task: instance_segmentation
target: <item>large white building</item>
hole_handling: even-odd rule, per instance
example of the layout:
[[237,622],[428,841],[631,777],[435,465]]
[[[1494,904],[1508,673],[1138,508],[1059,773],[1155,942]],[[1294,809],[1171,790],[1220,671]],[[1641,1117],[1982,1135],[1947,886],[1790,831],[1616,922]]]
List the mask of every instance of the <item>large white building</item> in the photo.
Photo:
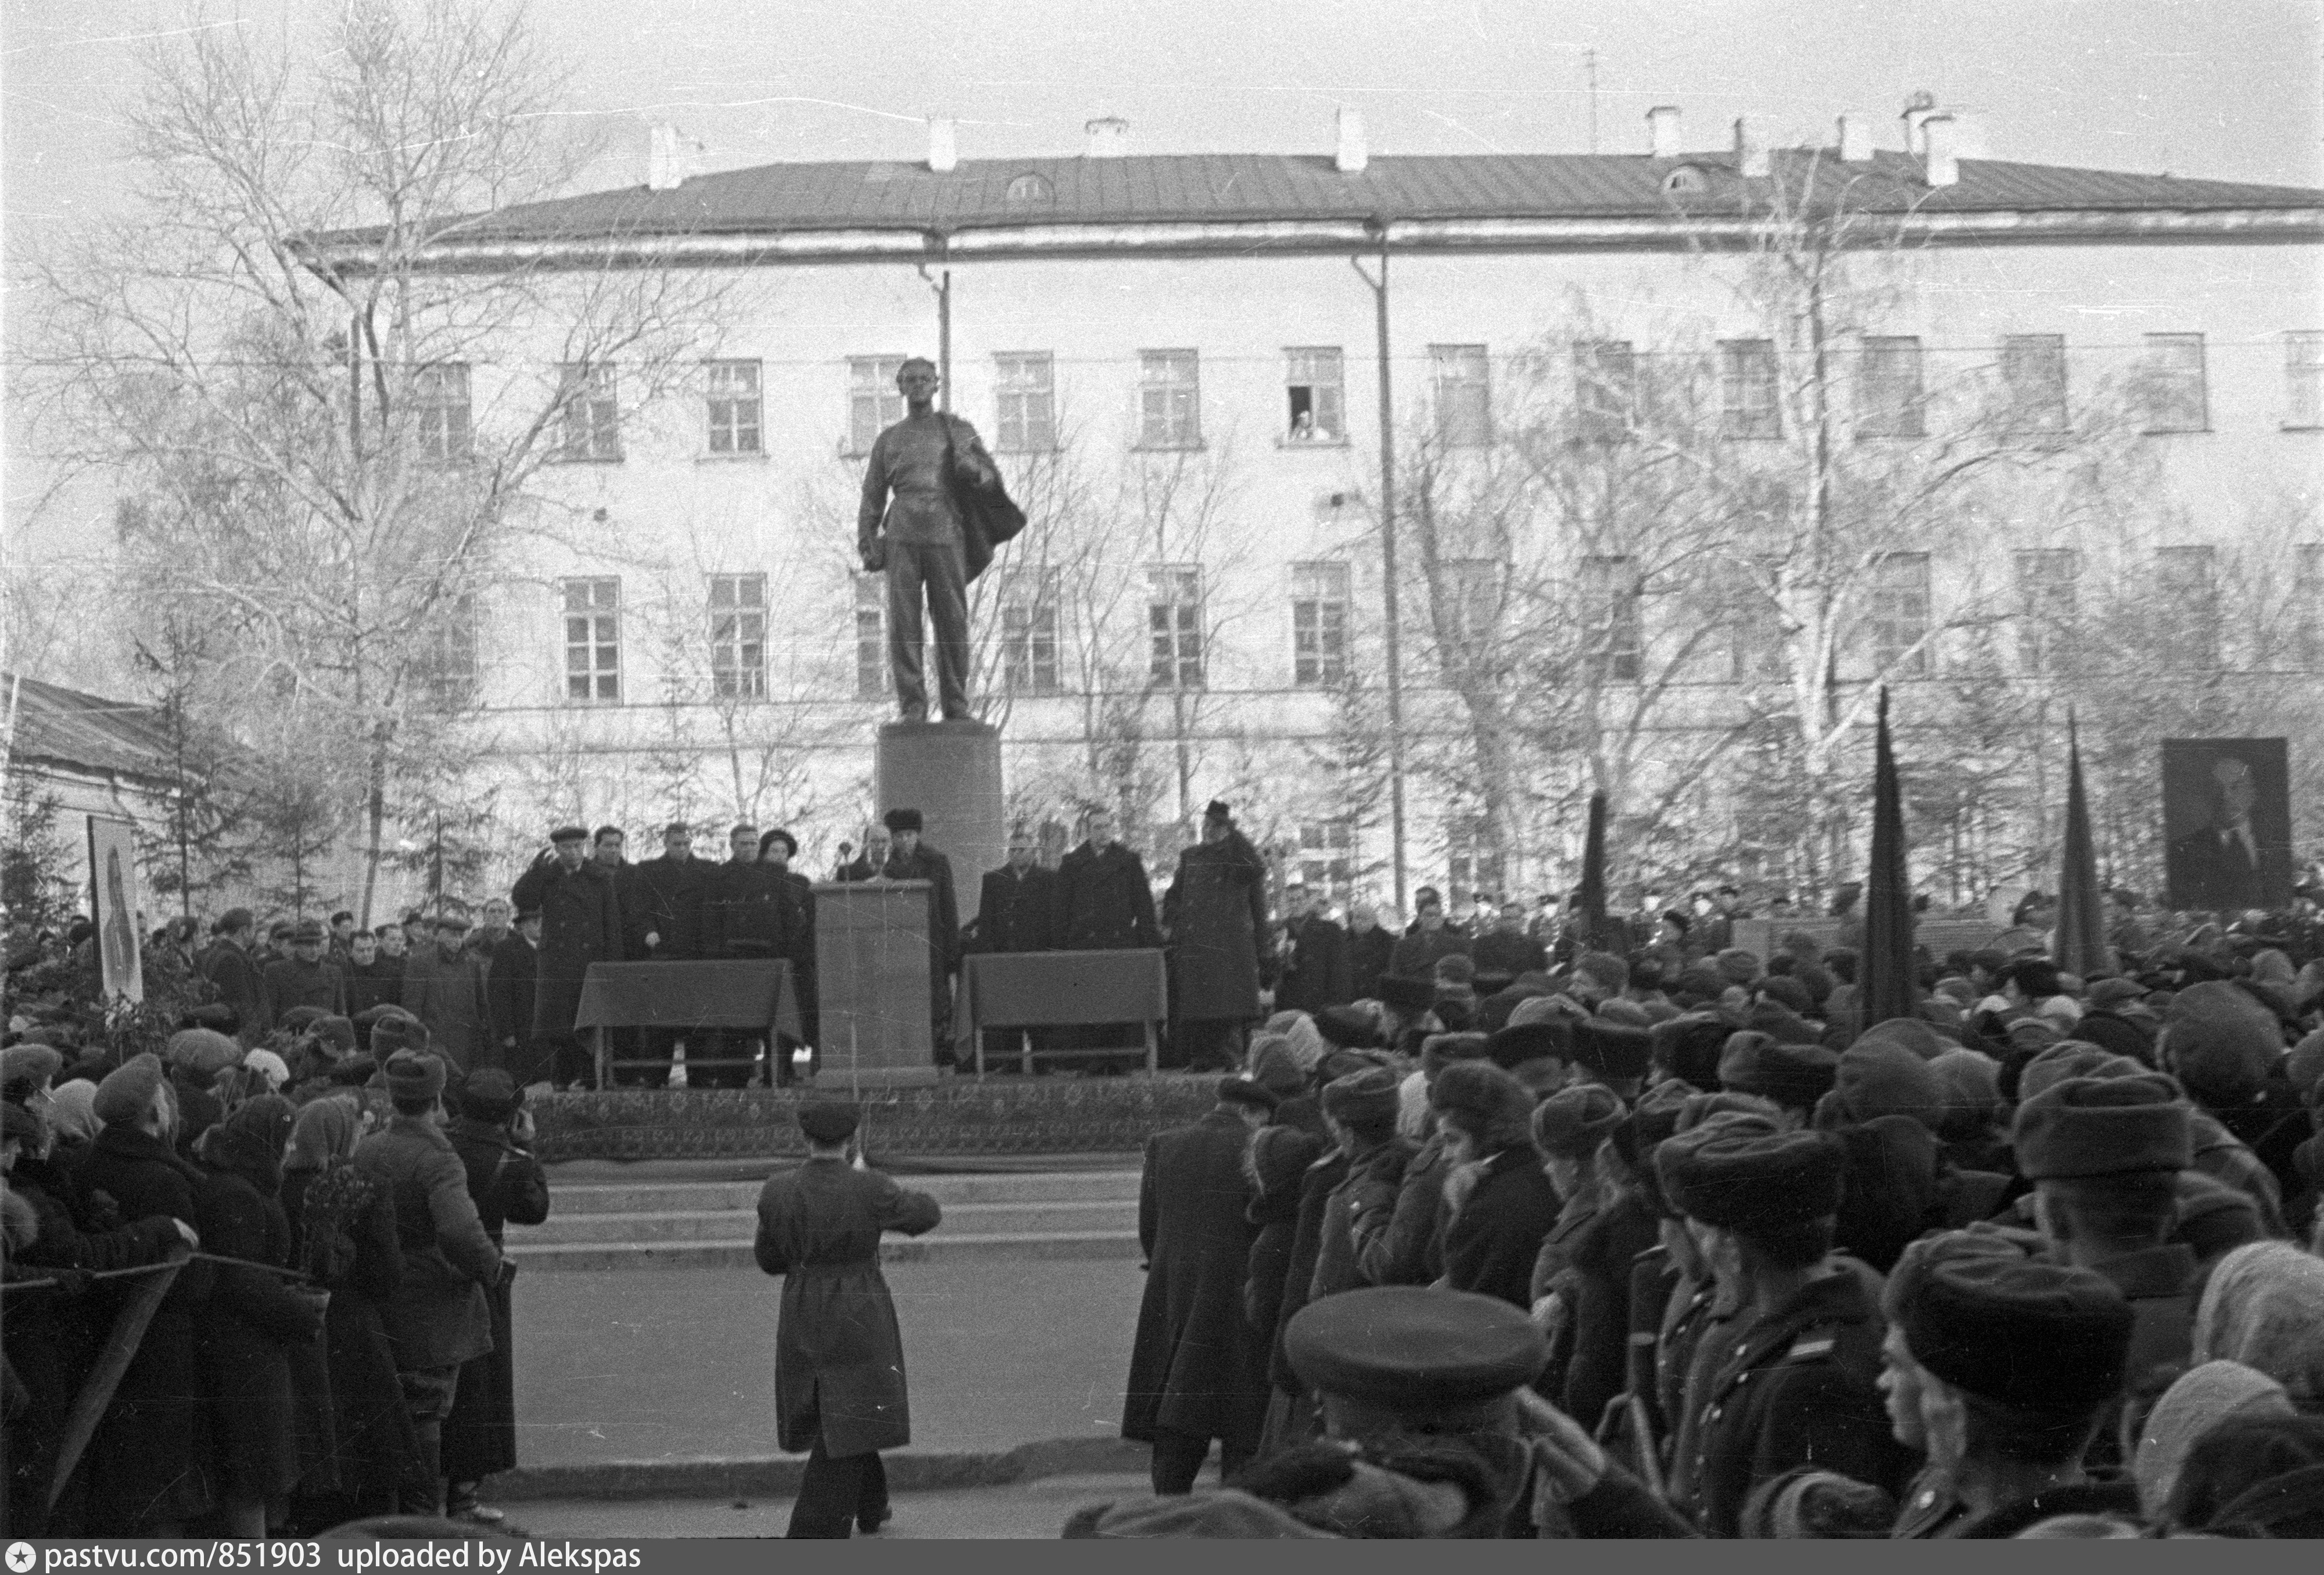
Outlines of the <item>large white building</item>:
[[[1877,221],[1840,332],[1853,443],[1883,442],[1934,468],[1998,388],[2031,430],[2067,433],[2117,394],[2138,414],[2131,440],[2087,447],[2135,497],[2118,513],[2088,474],[1963,507],[1946,531],[1884,548],[1880,583],[1831,665],[1842,686],[1888,678],[1906,715],[1960,705],[1961,665],[2001,649],[2008,685],[2052,685],[2038,622],[2119,615],[2122,585],[2157,585],[2201,632],[2174,638],[2212,695],[2263,688],[2261,709],[2322,684],[2315,629],[2324,563],[2315,493],[2324,447],[2324,192],[1957,157],[1950,121],[1915,111],[1895,131],[1849,116],[1831,148],[1762,150],[1744,129],[1689,152],[1675,111],[1655,111],[1637,154],[1373,157],[1346,115],[1333,152],[1139,157],[1120,122],[1093,122],[1084,157],[959,161],[939,121],[925,163],[795,163],[686,177],[660,134],[645,184],[498,214],[438,248],[437,261],[463,268],[681,267],[716,291],[715,344],[691,385],[643,397],[613,364],[564,425],[562,462],[539,487],[556,542],[479,608],[473,659],[487,744],[478,764],[513,835],[572,814],[646,829],[670,816],[795,821],[821,868],[867,809],[872,725],[889,714],[878,585],[853,574],[856,487],[872,435],[902,412],[892,379],[903,356],[944,357],[952,404],[1002,457],[1034,522],[979,586],[980,700],[1002,730],[1014,810],[1036,823],[1114,800],[1153,849],[1169,850],[1213,796],[1308,874],[1391,897],[1395,882],[1544,890],[1569,879],[1580,795],[1610,777],[1633,803],[1665,795],[1668,841],[1747,844],[1766,880],[1796,878],[1788,855],[1724,820],[1721,769],[1690,787],[1686,739],[1716,736],[1764,670],[1748,654],[1756,614],[1665,664],[1655,648],[1702,616],[1621,577],[1628,557],[1577,541],[1542,558],[1580,588],[1601,707],[1663,672],[1666,689],[1616,743],[1524,766],[1525,802],[1483,813],[1466,717],[1444,664],[1472,592],[1498,607],[1510,564],[1562,528],[1554,511],[1480,545],[1472,491],[1452,561],[1421,561],[1423,478],[1487,474],[1514,432],[1591,419],[1589,388],[1633,383],[1656,355],[1698,366],[1734,466],[1795,437],[1794,331],[1755,290],[1769,206],[1807,189]],[[502,360],[445,371],[440,440],[451,453],[557,374],[558,323],[517,330]],[[1404,793],[1392,814],[1382,725],[1388,595],[1397,592]],[[1383,480],[1400,490],[1392,581],[1380,530]],[[1513,705],[1554,709],[1516,677]],[[2109,644],[2163,639],[2116,622]],[[1399,452],[1383,478],[1383,410]],[[2277,612],[2240,611],[2246,585]]]

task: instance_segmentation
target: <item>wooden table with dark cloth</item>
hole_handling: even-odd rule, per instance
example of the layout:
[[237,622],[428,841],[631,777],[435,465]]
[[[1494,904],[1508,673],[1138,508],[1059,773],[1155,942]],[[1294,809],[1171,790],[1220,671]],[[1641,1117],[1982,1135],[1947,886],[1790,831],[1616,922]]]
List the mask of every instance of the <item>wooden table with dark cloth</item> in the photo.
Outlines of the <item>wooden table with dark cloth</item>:
[[[1150,1026],[1168,1016],[1167,980],[1161,950],[1144,948],[1116,951],[1053,951],[1013,953],[971,953],[963,959],[956,1033],[962,1041],[980,1045],[979,1072],[982,1068],[980,1028],[992,1027],[1027,1027],[1141,1022]],[[1149,1071],[1153,1069],[1154,1048],[1149,1031]]]
[[591,964],[585,978],[576,1013],[574,1031],[598,1031],[597,1053],[601,1082],[609,1062],[602,1030],[622,1027],[775,1029],[799,1038],[803,1024],[788,960],[739,959]]

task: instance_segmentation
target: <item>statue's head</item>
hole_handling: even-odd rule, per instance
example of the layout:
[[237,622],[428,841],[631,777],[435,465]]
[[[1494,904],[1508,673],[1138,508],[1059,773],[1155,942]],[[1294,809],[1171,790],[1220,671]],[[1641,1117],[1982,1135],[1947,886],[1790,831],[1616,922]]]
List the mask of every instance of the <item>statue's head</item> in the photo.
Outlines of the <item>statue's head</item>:
[[897,374],[897,386],[908,401],[931,400],[940,386],[940,375],[934,363],[923,357],[911,357],[901,363]]

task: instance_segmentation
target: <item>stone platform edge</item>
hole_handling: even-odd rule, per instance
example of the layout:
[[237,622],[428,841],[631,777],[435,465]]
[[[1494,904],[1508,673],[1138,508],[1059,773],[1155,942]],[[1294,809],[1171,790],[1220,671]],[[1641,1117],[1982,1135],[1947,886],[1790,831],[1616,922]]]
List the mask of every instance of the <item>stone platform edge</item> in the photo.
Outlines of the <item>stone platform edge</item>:
[[[1215,1103],[1216,1074],[1167,1073],[1103,1078],[951,1078],[929,1086],[862,1091],[865,1142],[872,1160],[948,1156],[1138,1153],[1156,1132],[1196,1119]],[[813,1091],[759,1088],[736,1090],[648,1090],[577,1091],[545,1095],[536,1102],[537,1151],[543,1161],[795,1158],[805,1153],[793,1112],[807,1099],[833,1096]]]
[[[770,1498],[795,1496],[804,1471],[806,1455],[632,1462],[611,1461],[517,1468],[487,1478],[479,1494],[485,1501],[512,1504],[564,1499],[618,1500]],[[1056,1476],[1143,1472],[1148,1465],[1148,1446],[1114,1436],[1038,1441],[995,1451],[920,1451],[908,1449],[881,1454],[891,1492],[936,1491],[1002,1486]]]

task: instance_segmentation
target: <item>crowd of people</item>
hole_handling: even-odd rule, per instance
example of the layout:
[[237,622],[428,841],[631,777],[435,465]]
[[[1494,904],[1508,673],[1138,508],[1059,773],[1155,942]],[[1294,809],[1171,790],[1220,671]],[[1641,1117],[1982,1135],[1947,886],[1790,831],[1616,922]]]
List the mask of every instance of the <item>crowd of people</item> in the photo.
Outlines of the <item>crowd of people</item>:
[[[509,1262],[500,1249],[503,1224],[544,1220],[549,1201],[522,1089],[499,1066],[459,1073],[420,1019],[398,1006],[376,1005],[355,1018],[263,995],[272,1026],[243,1040],[232,1007],[201,1005],[161,1051],[125,1058],[49,1042],[66,1036],[21,1027],[0,1055],[0,1210],[5,1211],[5,1425],[0,1511],[10,1536],[304,1535],[365,1517],[420,1515],[490,1524],[503,1516],[476,1499],[477,1484],[516,1461]],[[93,1433],[74,1429],[76,1407],[99,1404]],[[263,992],[287,970],[263,972]]]
[[[1482,935],[1460,935],[1423,892],[1418,919],[1363,995],[1268,1018],[1206,1117],[1149,1141],[1139,1214],[1148,1268],[1122,1430],[1152,1444],[1152,1498],[1090,1507],[1067,1530],[1084,1536],[2098,1537],[2324,1535],[2324,967],[2309,914],[2170,926],[2086,978],[2062,972],[2046,953],[2038,900],[1993,947],[1921,960],[1913,1015],[1862,1021],[1854,949],[1790,932],[1771,957],[1720,943],[1718,912],[1545,935],[1507,907]],[[1223,1485],[1189,1491],[1214,1443]],[[1329,953],[1294,920],[1298,962]]]

